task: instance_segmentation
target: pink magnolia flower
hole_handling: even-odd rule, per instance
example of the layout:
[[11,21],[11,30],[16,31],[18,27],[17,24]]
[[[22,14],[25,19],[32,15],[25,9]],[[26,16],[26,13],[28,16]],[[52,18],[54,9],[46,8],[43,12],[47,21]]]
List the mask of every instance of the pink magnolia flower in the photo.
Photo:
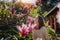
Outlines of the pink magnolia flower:
[[33,24],[31,25],[30,23],[26,29],[27,34],[31,33],[33,29],[36,29],[37,28],[37,24]]
[[26,30],[26,31],[28,35],[31,31],[32,33],[32,28],[31,27],[27,27]]
[[22,31],[20,31],[21,35],[24,36],[27,34],[26,29],[22,28]]
[[20,32],[22,36],[25,36],[27,34],[26,30],[26,26],[24,25],[23,24],[21,28],[21,26],[16,26],[17,30],[18,28],[19,34]]
[[19,30],[19,34],[20,32],[22,36],[24,36],[32,32],[32,30],[36,27],[38,26],[36,24],[30,25],[32,24],[28,24],[28,27],[27,24],[22,24],[22,28],[21,26],[17,26],[15,27]]
[[26,24],[27,23],[32,23],[34,20],[34,18],[33,18],[29,16],[28,16]]
[[27,29],[26,30],[28,35],[32,30],[32,26],[30,22],[29,24],[25,24],[27,25]]
[[37,24],[32,24],[32,29],[36,29],[37,28]]

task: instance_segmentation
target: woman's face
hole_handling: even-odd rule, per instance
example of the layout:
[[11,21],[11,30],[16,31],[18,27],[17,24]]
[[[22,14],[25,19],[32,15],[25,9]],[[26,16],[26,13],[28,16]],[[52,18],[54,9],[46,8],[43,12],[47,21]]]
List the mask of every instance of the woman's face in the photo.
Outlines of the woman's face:
[[40,25],[38,21],[38,18],[36,18],[34,22],[36,25],[37,23],[37,25],[36,29],[39,29],[39,25]]

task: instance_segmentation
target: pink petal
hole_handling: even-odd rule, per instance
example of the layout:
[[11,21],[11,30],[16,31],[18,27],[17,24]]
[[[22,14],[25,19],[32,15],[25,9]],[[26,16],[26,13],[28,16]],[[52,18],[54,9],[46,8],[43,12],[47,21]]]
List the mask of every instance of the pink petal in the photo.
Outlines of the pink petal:
[[28,15],[27,23],[30,23],[34,21],[34,18],[33,18],[29,16]]
[[32,29],[33,29],[37,28],[37,24],[32,24]]
[[22,31],[22,27],[18,26],[15,27],[20,31]]
[[23,37],[24,36],[27,34],[27,33],[25,29],[22,29],[21,33]]

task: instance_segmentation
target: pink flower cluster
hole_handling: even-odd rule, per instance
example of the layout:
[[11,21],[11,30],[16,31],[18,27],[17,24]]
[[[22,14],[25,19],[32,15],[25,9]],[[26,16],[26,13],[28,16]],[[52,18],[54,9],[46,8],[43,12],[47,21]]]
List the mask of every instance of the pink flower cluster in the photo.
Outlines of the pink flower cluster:
[[25,23],[29,24],[27,23],[32,23],[35,19],[29,16],[28,15],[27,22]]
[[[26,21],[26,24],[33,23],[35,19],[36,18],[33,18],[29,16],[28,17]],[[23,19],[22,20],[21,18],[20,23],[23,23]],[[19,15],[19,14],[16,16],[21,17],[23,17]],[[23,16],[24,16],[24,15],[23,14]]]
[[29,24],[28,25],[26,24],[22,24],[22,26],[16,26],[16,27],[19,31],[19,33],[23,36],[27,35],[27,34],[31,33],[34,28],[37,27],[37,24],[31,24],[33,25]]

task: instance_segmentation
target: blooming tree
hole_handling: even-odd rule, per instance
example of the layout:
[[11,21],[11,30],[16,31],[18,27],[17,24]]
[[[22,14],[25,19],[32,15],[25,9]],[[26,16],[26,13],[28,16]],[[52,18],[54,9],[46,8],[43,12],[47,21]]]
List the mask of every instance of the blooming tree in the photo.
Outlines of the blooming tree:
[[[21,2],[17,2],[14,0],[12,1],[14,2],[2,2],[1,0],[0,5],[0,31],[1,29],[0,34],[0,39],[3,40],[1,39],[6,40],[4,39],[8,40],[6,39],[11,40],[11,39],[14,40],[18,40],[16,39],[21,40],[26,40],[30,38],[31,38],[32,33],[31,35],[33,29],[37,27],[37,26],[38,25],[33,23],[35,19],[34,17],[36,16],[35,14],[34,16],[33,18],[32,16],[33,12],[34,14],[36,13],[37,14],[38,13],[38,9],[39,9],[37,5],[37,7],[33,6],[37,4],[35,4],[36,1],[32,0],[28,0],[31,1],[31,2],[26,4],[26,3]],[[32,1],[33,5],[31,4],[30,4]],[[22,0],[22,1],[26,2],[23,0]],[[27,2],[28,2],[28,1],[27,0]],[[34,1],[34,2],[33,3],[33,1]],[[32,10],[32,11],[31,12],[31,10]]]

